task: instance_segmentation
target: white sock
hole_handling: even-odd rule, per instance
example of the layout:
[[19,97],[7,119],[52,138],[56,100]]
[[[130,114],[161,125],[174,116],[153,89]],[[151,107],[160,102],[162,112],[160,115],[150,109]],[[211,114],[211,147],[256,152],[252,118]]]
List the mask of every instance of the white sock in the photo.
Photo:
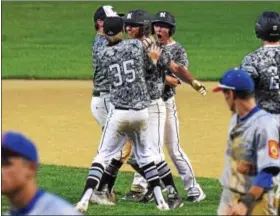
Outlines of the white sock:
[[87,189],[83,196],[81,200],[83,202],[88,202],[93,192],[93,189],[89,188],[90,189]]
[[155,197],[156,201],[158,204],[164,202],[165,202],[165,201],[162,194],[161,189],[161,187],[160,186],[156,186],[153,190]]

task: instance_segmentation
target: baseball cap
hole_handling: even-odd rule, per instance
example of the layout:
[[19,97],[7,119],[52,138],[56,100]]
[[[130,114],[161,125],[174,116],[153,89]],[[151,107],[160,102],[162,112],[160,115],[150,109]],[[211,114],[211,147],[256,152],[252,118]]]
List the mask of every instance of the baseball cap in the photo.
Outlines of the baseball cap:
[[106,6],[102,6],[97,9],[94,15],[94,19],[95,23],[98,19],[102,20],[105,20],[105,18],[113,16],[121,16],[124,14],[118,14],[115,10],[111,5],[104,5]]
[[[5,150],[8,150],[14,153],[18,156],[22,157],[30,161],[38,163],[38,155],[37,150],[35,145],[32,141],[22,134],[17,132],[12,131],[8,131],[2,134],[2,139],[1,148]],[[5,153],[2,152],[1,158],[2,157],[6,157]]]
[[222,77],[218,86],[211,91],[216,92],[218,92],[223,90],[224,89],[228,89],[236,91],[250,91],[254,90],[254,82],[248,72],[245,71],[240,69],[228,69],[230,70],[226,71]]
[[123,24],[124,26],[123,19],[120,17],[107,17],[104,21],[103,27],[104,29],[104,33],[109,36],[113,36],[117,34],[123,30]]

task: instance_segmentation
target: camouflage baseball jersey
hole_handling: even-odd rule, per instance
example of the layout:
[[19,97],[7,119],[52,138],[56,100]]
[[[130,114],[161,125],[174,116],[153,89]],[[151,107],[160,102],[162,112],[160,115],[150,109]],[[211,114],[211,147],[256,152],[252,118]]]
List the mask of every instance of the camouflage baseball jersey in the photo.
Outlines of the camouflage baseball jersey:
[[147,107],[150,103],[150,97],[148,93],[145,79],[144,56],[144,49],[141,41],[137,39],[130,39],[128,40],[124,40],[113,46],[105,46],[99,53],[97,57],[97,64],[99,64],[104,72],[104,74],[108,73],[107,74],[110,86],[110,99],[111,103],[115,106],[132,109],[143,109]]
[[163,48],[162,53],[156,67],[153,64],[149,58],[147,54],[148,50],[145,52],[144,64],[146,65],[146,77],[145,75],[148,90],[151,100],[156,100],[160,98],[161,98],[162,94],[163,94],[165,78],[165,71],[166,71],[171,60],[171,55],[169,51],[165,48]]
[[96,63],[96,56],[98,56],[100,51],[102,47],[108,44],[108,42],[105,36],[106,35],[103,35],[97,34],[93,43],[92,50],[93,63],[92,64],[93,70],[94,76],[93,74],[93,79],[94,89],[97,91],[109,91],[109,86],[108,79],[106,76],[106,75],[102,69],[101,66]]
[[249,72],[252,77],[255,81],[256,94],[256,98],[257,102],[262,108],[271,113],[280,114],[280,45],[276,46],[265,46],[260,48],[246,56],[242,63],[241,68]]
[[[178,42],[174,41],[174,42],[165,46],[166,49],[171,53],[172,59],[172,60],[178,64],[188,67],[189,66],[189,62],[188,60],[186,51]],[[170,85],[165,85],[163,96],[163,100],[165,100],[165,101],[170,98],[176,94],[175,90],[176,89],[169,86]],[[165,71],[166,75],[171,75],[175,77],[171,71],[169,70],[167,70]]]
[[271,167],[277,173],[280,168],[280,159],[278,147],[279,139],[279,132],[277,128],[277,123],[271,114],[257,106],[246,116],[242,118],[238,118],[237,114],[234,114],[230,122],[227,145],[226,156],[226,164],[223,175],[220,181],[223,186],[239,193],[247,193],[252,184],[257,173],[266,168]]

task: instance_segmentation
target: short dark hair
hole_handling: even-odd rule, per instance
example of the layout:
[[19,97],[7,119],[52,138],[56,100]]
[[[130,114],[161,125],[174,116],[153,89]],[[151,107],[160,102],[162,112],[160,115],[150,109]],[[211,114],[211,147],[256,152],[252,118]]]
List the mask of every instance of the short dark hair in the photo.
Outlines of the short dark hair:
[[254,97],[255,93],[254,90],[250,90],[252,91],[235,91],[235,94],[237,98],[244,99],[248,99]]
[[228,93],[229,91],[233,91],[234,94],[236,98],[237,98],[245,100],[251,98],[255,96],[255,92],[254,90],[246,91],[237,91],[229,89],[223,89],[224,94],[225,93]]

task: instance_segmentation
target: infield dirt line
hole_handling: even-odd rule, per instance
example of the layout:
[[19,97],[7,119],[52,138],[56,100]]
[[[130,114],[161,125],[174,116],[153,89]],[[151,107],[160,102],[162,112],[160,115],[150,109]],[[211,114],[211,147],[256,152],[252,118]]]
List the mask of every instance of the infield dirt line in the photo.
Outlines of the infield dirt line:
[[[101,134],[101,129],[93,118],[90,109],[92,81],[38,81],[16,80],[2,80],[2,130],[15,130],[22,131],[33,139],[37,144],[40,151],[40,158],[42,163],[83,167],[89,166],[96,152]],[[190,159],[196,175],[202,177],[219,177],[223,167],[228,123],[230,115],[222,95],[212,93],[211,89],[218,83],[214,82],[207,82],[205,83],[209,90],[206,97],[202,97],[187,85],[183,85],[177,89],[176,101],[177,105],[180,123],[180,132],[181,144]],[[171,166],[173,173],[178,175],[168,156],[167,160]],[[132,170],[129,166],[125,165],[121,170]]]

